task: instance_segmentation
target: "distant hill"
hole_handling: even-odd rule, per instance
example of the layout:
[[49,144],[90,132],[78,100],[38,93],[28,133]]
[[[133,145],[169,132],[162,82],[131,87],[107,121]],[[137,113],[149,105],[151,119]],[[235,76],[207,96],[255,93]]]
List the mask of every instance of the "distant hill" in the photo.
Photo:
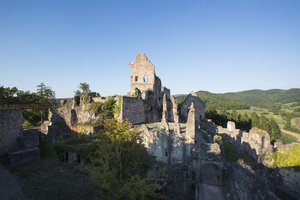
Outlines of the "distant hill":
[[[237,92],[232,92],[228,93],[220,94],[211,93],[206,91],[200,91],[196,92],[199,98],[205,103],[207,107],[212,106],[218,109],[224,108],[227,109],[243,109],[251,107],[249,106],[254,106],[271,109],[277,104],[284,104],[294,102],[300,102],[300,90],[298,87],[297,89],[281,90],[282,89],[260,90],[252,90]],[[186,95],[182,95],[182,96],[175,97],[179,103],[185,100]]]
[[[225,108],[226,109],[234,109],[232,108],[239,109],[245,109],[250,107],[246,104],[242,102],[235,100],[230,99],[222,96],[222,94],[217,94],[211,93],[207,91],[199,91],[195,93],[197,94],[197,96],[205,103],[206,107],[210,107],[211,106],[216,108],[217,109]],[[184,101],[187,95],[184,95],[176,97],[177,102],[179,102],[179,103]]]
[[226,93],[222,95],[224,97],[233,100],[239,101],[251,106],[257,106],[265,108],[270,108],[274,107],[274,104],[284,104],[292,102],[299,102],[300,100],[300,89],[292,89],[286,90],[276,89],[272,89],[270,90],[251,90],[239,92],[231,93]]

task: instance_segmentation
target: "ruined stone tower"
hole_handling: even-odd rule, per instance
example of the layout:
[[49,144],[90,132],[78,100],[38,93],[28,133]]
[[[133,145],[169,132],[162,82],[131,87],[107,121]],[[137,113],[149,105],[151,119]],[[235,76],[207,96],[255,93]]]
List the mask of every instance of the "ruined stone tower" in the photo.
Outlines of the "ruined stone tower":
[[155,68],[152,64],[148,59],[145,54],[141,53],[140,53],[136,55],[136,61],[131,67],[131,85],[130,96],[134,96],[135,94],[136,89],[140,90],[142,94],[142,98],[145,99],[146,97],[146,92],[149,91],[154,91],[155,80],[156,78],[155,72]]

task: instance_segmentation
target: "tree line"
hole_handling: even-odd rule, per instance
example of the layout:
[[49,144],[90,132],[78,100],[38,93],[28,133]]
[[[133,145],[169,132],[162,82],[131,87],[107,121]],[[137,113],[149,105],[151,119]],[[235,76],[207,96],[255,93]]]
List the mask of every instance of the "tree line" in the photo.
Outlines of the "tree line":
[[[44,83],[40,83],[37,87],[37,88],[36,92],[25,91],[17,89],[17,87],[11,87],[13,88],[8,87],[0,86],[0,105],[23,104],[27,104],[50,103],[55,103],[55,92],[50,88],[52,87],[46,86]],[[41,110],[33,109],[24,109],[23,112],[24,121],[23,125],[26,127],[35,126],[39,124],[43,119],[47,119],[48,115],[48,113],[47,109],[39,109]]]

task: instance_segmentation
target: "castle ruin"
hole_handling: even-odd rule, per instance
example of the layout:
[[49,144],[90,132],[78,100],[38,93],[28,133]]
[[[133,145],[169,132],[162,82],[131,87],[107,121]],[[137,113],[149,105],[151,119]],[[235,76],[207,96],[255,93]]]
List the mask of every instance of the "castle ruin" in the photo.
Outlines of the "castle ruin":
[[174,96],[172,96],[169,89],[163,86],[161,80],[155,73],[155,67],[148,59],[145,54],[136,54],[136,62],[131,67],[131,89],[127,96],[122,98],[122,106],[120,118],[122,120],[127,120],[133,124],[137,124],[147,122],[158,122],[162,121],[178,123],[179,121],[186,124],[187,120],[189,106],[193,103],[195,108],[196,124],[199,125],[200,119],[205,119],[204,110],[204,103],[198,98],[194,92],[192,92],[179,108]]

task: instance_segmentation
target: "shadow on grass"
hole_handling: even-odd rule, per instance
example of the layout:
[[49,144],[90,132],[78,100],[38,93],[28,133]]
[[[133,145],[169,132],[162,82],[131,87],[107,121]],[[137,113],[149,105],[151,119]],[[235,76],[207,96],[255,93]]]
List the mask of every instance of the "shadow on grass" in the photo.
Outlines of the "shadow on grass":
[[56,154],[53,148],[45,144],[41,144],[40,147],[41,155],[41,159],[25,164],[10,168],[10,171],[20,179],[22,183],[22,191],[28,199],[37,200],[43,199],[47,200],[58,199],[56,200],[65,199],[70,199],[74,200],[79,199],[95,199],[96,194],[94,189],[89,184],[88,176],[80,172],[69,165],[61,163],[57,158]]
[[225,142],[223,143],[225,159],[229,162],[235,162],[240,159],[244,160],[245,163],[256,163],[256,162],[250,155],[246,154],[238,153],[237,149],[231,144],[229,143],[225,143]]

